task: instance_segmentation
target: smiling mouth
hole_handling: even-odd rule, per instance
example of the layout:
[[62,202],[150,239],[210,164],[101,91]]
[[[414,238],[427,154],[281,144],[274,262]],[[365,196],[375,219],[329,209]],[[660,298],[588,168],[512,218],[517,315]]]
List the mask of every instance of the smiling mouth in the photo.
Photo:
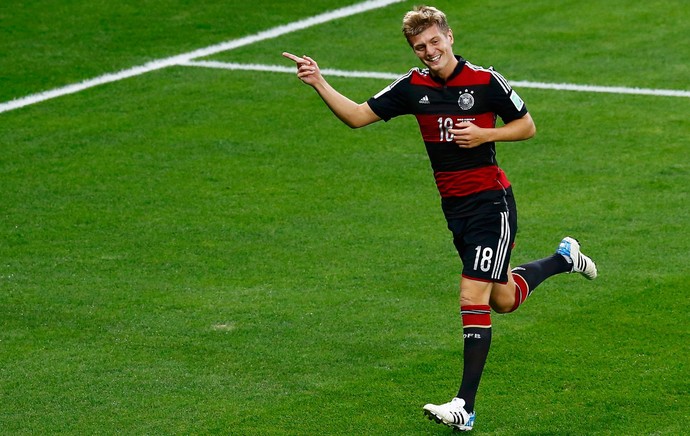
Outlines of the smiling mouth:
[[438,55],[431,58],[429,58],[426,60],[430,63],[435,63],[440,60],[441,56],[441,54]]

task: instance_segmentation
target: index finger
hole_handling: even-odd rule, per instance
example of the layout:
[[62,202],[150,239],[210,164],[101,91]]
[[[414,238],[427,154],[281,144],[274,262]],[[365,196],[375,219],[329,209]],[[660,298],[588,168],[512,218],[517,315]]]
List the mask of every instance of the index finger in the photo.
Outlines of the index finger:
[[306,60],[295,55],[287,52],[283,52],[282,55],[283,56],[293,61],[298,64],[302,64],[307,62]]

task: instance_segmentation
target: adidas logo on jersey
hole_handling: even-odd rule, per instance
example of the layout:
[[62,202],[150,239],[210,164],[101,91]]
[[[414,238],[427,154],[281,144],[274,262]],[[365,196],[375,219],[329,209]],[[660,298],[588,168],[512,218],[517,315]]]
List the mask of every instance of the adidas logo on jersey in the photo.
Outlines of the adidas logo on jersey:
[[430,104],[430,103],[429,99],[427,95],[426,95],[419,100],[419,104]]

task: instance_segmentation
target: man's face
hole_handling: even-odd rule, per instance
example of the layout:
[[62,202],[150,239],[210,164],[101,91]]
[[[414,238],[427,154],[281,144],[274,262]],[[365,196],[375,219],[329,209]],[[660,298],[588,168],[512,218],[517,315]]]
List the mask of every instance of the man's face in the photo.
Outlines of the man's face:
[[452,72],[456,64],[452,49],[453,39],[452,31],[449,30],[447,33],[443,33],[439,30],[437,25],[433,25],[421,33],[410,38],[409,42],[418,58],[428,67],[433,75],[443,78],[447,78]]

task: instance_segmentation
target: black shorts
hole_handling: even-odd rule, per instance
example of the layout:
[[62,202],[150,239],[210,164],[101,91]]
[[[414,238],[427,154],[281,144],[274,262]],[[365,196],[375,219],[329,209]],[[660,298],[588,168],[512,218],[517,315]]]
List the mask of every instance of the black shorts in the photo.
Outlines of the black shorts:
[[506,283],[508,279],[507,272],[517,229],[517,211],[514,197],[510,194],[505,197],[507,207],[503,210],[482,213],[448,221],[448,227],[453,234],[453,241],[463,263],[462,277],[488,282]]

